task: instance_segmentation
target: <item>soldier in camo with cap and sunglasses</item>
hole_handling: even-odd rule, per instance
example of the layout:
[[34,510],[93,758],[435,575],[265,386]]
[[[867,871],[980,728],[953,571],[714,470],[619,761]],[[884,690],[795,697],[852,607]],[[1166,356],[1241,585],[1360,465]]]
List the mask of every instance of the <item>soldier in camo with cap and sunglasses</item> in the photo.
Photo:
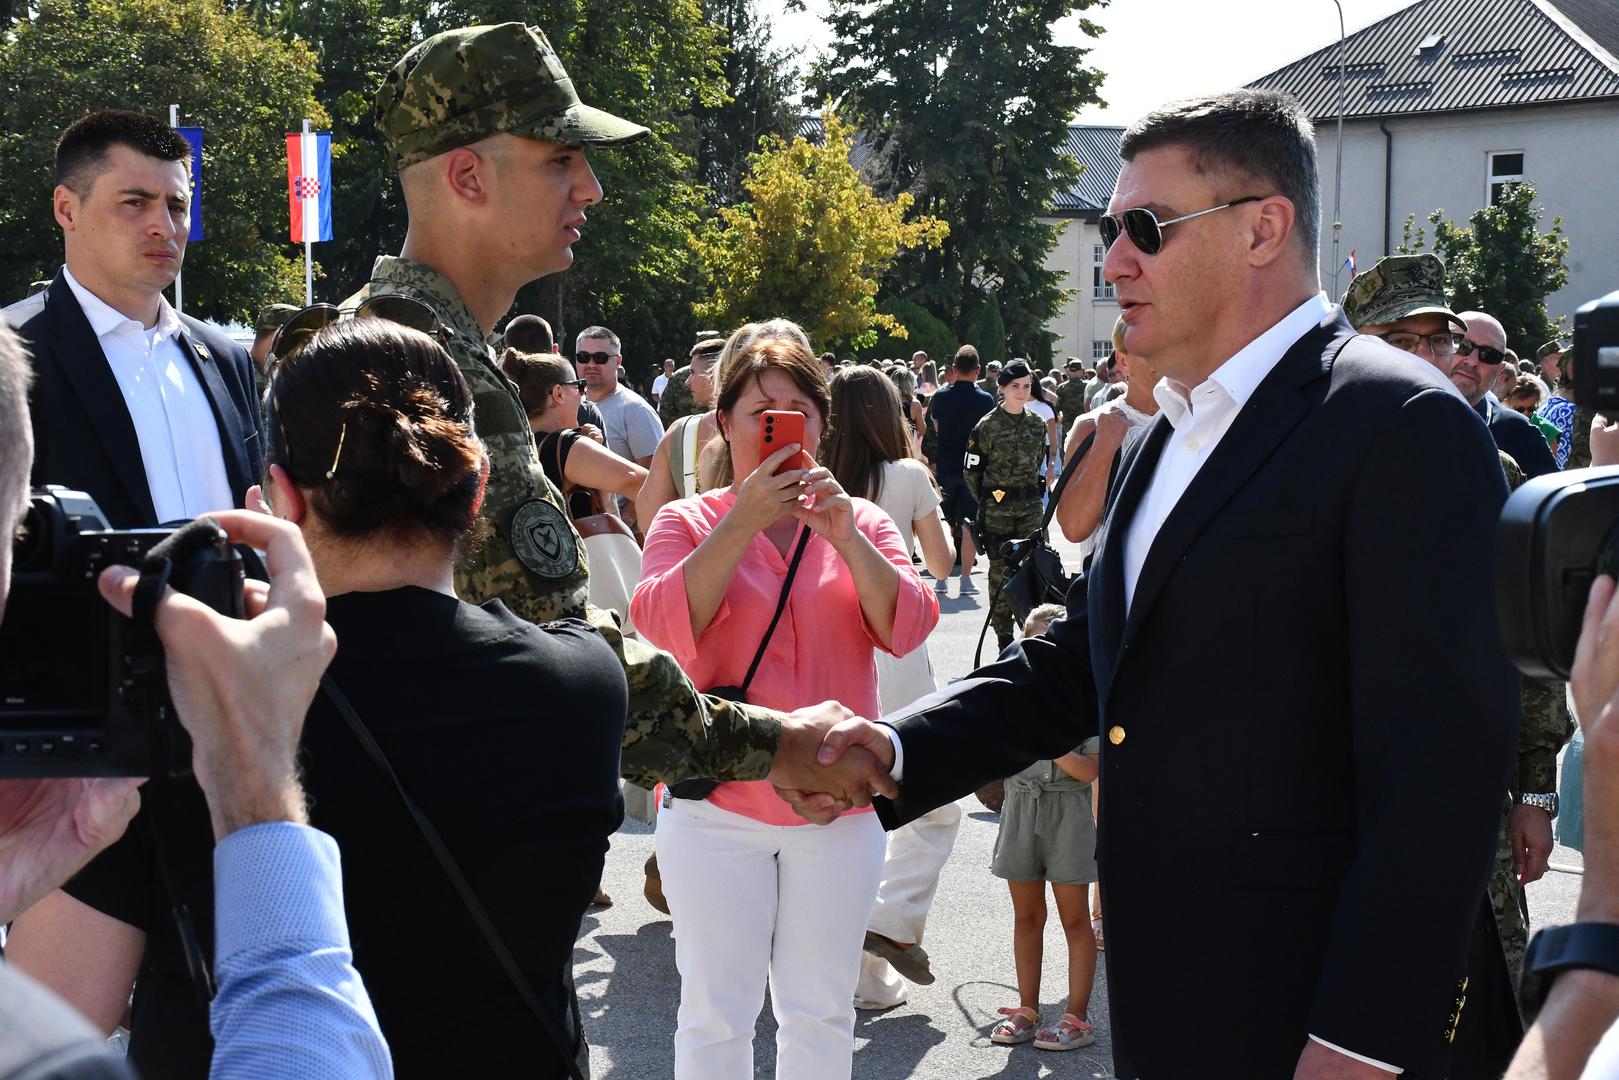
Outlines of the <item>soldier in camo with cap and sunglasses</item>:
[[[378,257],[369,282],[343,304],[349,310],[382,297],[405,296],[425,306],[474,395],[476,429],[489,454],[489,481],[481,512],[489,533],[480,549],[462,555],[456,570],[456,592],[474,604],[496,598],[534,623],[570,616],[587,618],[617,651],[629,682],[630,708],[623,746],[622,775],[643,786],[695,777],[741,780],[770,778],[783,785],[832,792],[845,800],[864,801],[873,786],[892,791],[891,781],[872,759],[837,777],[818,770],[813,760],[825,731],[851,714],[832,702],[786,715],[698,693],[670,655],[622,634],[611,616],[586,605],[588,569],[584,549],[559,493],[542,471],[518,393],[500,371],[487,337],[525,283],[569,267],[590,206],[602,200],[602,190],[586,159],[586,147],[618,146],[649,134],[647,128],[583,103],[543,31],[516,22],[449,30],[415,45],[389,72],[376,98],[376,117],[391,163],[399,172],[410,221],[401,255]],[[886,744],[886,737],[873,726],[862,736]]]

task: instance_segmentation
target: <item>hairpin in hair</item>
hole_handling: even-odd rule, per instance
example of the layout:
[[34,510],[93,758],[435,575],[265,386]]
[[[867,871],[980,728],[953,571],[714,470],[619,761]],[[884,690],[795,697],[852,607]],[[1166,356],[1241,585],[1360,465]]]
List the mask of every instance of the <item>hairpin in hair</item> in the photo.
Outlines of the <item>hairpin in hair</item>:
[[333,460],[331,466],[325,473],[325,479],[329,481],[333,479],[337,470],[346,434],[346,422],[344,422],[340,430],[340,434]]

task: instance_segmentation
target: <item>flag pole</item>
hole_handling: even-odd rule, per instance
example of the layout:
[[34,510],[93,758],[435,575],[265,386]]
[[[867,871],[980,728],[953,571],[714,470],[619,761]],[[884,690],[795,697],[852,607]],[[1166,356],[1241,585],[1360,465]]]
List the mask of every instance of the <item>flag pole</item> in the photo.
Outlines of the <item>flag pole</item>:
[[[182,269],[178,269],[174,283],[175,297],[174,306],[177,312],[183,312],[183,263]],[[177,104],[171,104],[169,108],[169,124],[171,128],[178,128],[178,121],[179,117]]]
[[[310,238],[310,208],[306,202],[303,219],[306,279],[306,306],[313,305],[312,276],[312,242]],[[304,170],[306,177],[309,173],[308,165],[310,156],[308,151],[309,139],[312,134],[312,122],[305,117],[302,124],[303,142]],[[315,212],[318,229],[318,208]]]

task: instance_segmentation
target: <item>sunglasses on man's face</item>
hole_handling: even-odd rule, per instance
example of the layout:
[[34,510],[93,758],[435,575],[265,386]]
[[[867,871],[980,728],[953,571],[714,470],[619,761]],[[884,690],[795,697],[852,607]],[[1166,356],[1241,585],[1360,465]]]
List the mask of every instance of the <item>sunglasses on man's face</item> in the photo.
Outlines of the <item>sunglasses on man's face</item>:
[[577,351],[574,356],[575,362],[581,364],[595,364],[606,365],[612,360],[615,354],[604,351],[593,352],[587,351]]
[[1488,347],[1477,344],[1464,337],[1457,344],[1457,354],[1466,357],[1475,357],[1478,363],[1491,366],[1498,365],[1505,361],[1506,357],[1504,352]]
[[1163,228],[1187,221],[1239,205],[1263,200],[1264,196],[1247,196],[1204,210],[1160,222],[1150,210],[1143,208],[1128,209],[1116,214],[1105,215],[1100,218],[1098,224],[1104,247],[1110,249],[1121,234],[1128,236],[1134,246],[1144,255],[1156,255],[1163,247]]

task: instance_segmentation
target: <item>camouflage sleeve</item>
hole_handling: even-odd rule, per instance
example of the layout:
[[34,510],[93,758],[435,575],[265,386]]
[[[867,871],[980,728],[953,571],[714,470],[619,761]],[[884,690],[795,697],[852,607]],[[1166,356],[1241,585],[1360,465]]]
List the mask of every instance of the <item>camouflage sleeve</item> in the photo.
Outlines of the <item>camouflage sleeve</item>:
[[1574,727],[1567,705],[1563,683],[1524,678],[1522,694],[1522,714],[1518,744],[1515,792],[1543,793],[1555,791],[1557,787],[1557,755],[1572,736]]
[[649,789],[659,782],[671,784],[686,779],[759,780],[768,775],[780,737],[781,714],[758,706],[738,704],[698,692],[673,657],[636,638],[625,638],[613,614],[590,606],[586,616],[618,654],[625,670],[629,692],[629,712],[622,749],[620,772],[625,779]]
[[1498,451],[1500,459],[1510,493],[1526,482],[1526,476],[1516,460],[1504,451]]
[[982,503],[982,486],[985,463],[985,457],[989,450],[990,440],[982,435],[982,425],[974,427],[967,440],[964,462],[964,479],[970,493],[975,501]]
[[1593,410],[1584,406],[1577,406],[1572,421],[1571,449],[1565,465],[1566,469],[1584,468],[1591,466],[1590,432],[1593,419]]

